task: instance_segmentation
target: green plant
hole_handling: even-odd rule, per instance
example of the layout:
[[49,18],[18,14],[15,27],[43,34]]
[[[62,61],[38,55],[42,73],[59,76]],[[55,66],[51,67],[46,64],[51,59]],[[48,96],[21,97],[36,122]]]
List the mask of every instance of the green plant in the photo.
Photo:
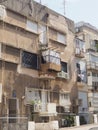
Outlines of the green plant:
[[70,115],[66,115],[65,117],[66,125],[64,126],[69,127],[74,126],[74,116]]

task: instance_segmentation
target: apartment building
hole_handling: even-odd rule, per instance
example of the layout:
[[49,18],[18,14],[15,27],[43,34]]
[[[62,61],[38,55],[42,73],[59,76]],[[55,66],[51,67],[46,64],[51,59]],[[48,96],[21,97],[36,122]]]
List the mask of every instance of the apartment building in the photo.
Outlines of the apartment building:
[[76,71],[77,77],[76,81],[77,91],[77,96],[78,98],[76,100],[77,104],[74,106],[78,108],[77,109],[75,108],[73,109],[77,110],[78,115],[79,113],[80,119],[80,124],[81,122],[81,118],[85,118],[84,119],[85,122],[83,123],[87,123],[88,121],[88,95],[87,80],[87,72],[86,67],[85,52],[86,54],[85,49],[85,43],[84,39],[80,39],[77,34],[76,32],[75,45],[75,55],[76,59],[75,57]]
[[74,29],[74,22],[71,20],[42,5],[31,0],[6,0],[5,2],[1,1],[0,10],[0,70],[0,116],[16,117],[26,115],[30,120],[39,121],[44,121],[46,122],[50,120],[65,118],[63,117],[70,112],[73,112],[73,106],[72,99],[77,97],[77,90],[75,85],[76,81],[76,75],[74,61]]
[[98,93],[97,89],[98,85],[98,64],[97,66],[98,62],[97,64],[98,60],[98,45],[97,47],[98,43],[98,30],[94,27],[88,23],[82,22],[81,22],[77,24],[76,27],[76,33],[80,39],[84,40],[85,42],[86,56],[85,54],[86,63],[87,73],[87,77],[88,93],[88,100],[89,112],[92,113],[97,113],[98,111]]

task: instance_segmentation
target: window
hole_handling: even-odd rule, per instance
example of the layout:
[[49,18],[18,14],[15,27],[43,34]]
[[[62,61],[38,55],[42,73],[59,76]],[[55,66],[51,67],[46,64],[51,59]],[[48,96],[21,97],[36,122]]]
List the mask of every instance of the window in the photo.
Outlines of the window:
[[97,53],[98,51],[98,40],[95,40],[95,45]]
[[33,69],[38,69],[39,68],[38,65],[38,55],[36,54],[34,54],[24,51],[22,53],[22,65],[25,67]]
[[37,23],[29,20],[27,20],[27,28],[30,32],[31,31],[35,33],[38,33],[38,27]]
[[[11,117],[16,117],[18,112],[19,112],[19,100],[16,98],[10,98],[12,99],[8,99],[8,103],[9,117]],[[9,121],[9,123],[16,123],[16,119],[12,119],[10,118]]]
[[82,106],[83,104],[83,100],[81,99],[79,99],[79,106]]
[[76,54],[78,54],[82,52],[85,52],[85,46],[84,41],[76,38]]
[[86,83],[87,81],[86,76],[87,78],[86,74],[87,76],[86,71],[86,63],[83,61],[77,61],[76,65],[77,75],[77,80],[78,82],[82,82]]
[[92,71],[92,76],[95,77],[96,77],[97,74],[93,72]]
[[66,44],[66,36],[64,34],[58,33],[57,34],[57,41],[62,43],[65,44]]
[[69,94],[67,93],[68,94],[63,93],[61,95],[60,93],[61,99],[62,100],[69,100]]
[[90,55],[90,61],[93,62],[98,62],[98,57],[93,55]]
[[91,107],[92,106],[90,101],[89,103],[89,107]]
[[61,62],[61,70],[67,73],[68,72],[67,68],[68,70],[67,66],[67,63],[65,62]]

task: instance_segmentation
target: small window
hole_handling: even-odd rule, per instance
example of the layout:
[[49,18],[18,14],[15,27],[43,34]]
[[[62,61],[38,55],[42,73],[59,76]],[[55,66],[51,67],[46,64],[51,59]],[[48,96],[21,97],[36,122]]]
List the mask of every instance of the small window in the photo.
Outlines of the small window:
[[90,101],[89,103],[89,107],[91,107],[92,106]]
[[79,106],[82,106],[83,104],[83,100],[81,99],[79,99]]
[[39,68],[38,65],[38,55],[37,54],[33,54],[25,51],[23,51],[22,56],[22,65],[25,67],[33,69],[38,69]]
[[64,34],[58,33],[57,34],[57,41],[62,43],[65,44],[66,44],[66,36]]
[[92,72],[92,76],[96,77],[96,73]]
[[96,51],[98,52],[98,40],[95,40]]
[[61,62],[61,70],[65,72],[68,72],[67,68],[68,70],[67,66],[67,63],[65,62]]
[[69,94],[64,94],[64,99],[68,100],[69,98]]
[[27,28],[30,32],[31,31],[35,33],[38,33],[38,27],[37,23],[29,20],[27,20]]
[[61,99],[64,100],[68,100],[69,98],[69,94],[62,93],[61,95]]

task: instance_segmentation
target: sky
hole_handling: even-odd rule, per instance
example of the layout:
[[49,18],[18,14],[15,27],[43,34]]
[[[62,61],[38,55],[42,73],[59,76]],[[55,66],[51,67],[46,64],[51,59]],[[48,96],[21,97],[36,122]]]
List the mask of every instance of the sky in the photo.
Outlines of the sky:
[[[98,0],[65,0],[65,16],[69,18],[75,22],[76,23],[80,21],[83,21],[89,23],[94,26],[98,28],[98,8],[97,10],[98,6]],[[34,0],[38,2],[42,1],[41,2],[42,4],[54,10],[59,13],[64,15],[64,0]]]

